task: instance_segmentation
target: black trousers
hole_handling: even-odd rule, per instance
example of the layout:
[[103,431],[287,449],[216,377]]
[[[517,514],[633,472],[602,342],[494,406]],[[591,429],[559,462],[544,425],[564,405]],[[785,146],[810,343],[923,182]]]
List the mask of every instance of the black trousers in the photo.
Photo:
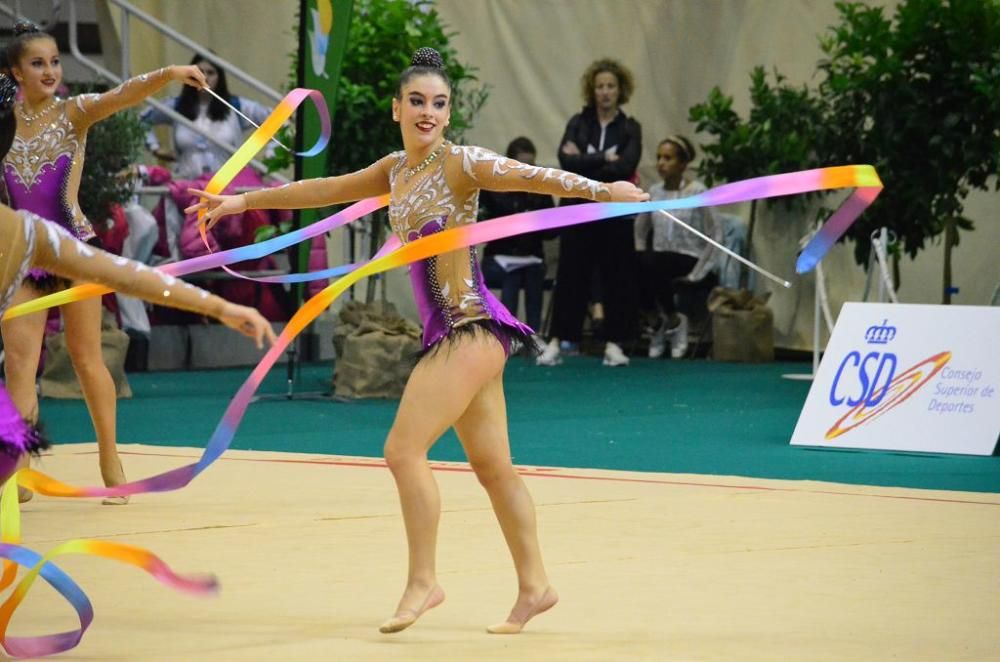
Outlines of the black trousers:
[[688,255],[667,251],[657,251],[647,250],[639,253],[640,281],[640,306],[643,312],[654,312],[658,303],[664,313],[670,315],[676,311],[674,280],[688,275],[697,263],[697,259]]
[[633,233],[634,217],[623,217],[584,224],[568,228],[560,235],[560,251],[556,283],[551,335],[562,340],[579,342],[591,292],[594,272],[598,272],[605,315],[604,322],[604,339],[618,344],[632,342],[638,334],[638,275]]

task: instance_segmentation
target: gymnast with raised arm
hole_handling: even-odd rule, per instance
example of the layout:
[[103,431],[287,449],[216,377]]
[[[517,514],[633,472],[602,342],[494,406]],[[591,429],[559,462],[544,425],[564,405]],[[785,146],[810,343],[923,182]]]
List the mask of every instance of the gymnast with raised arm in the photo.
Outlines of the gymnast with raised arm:
[[[228,326],[254,339],[261,348],[265,340],[272,344],[277,340],[269,323],[254,309],[234,304],[138,262],[110,254],[78,240],[59,224],[47,221],[26,210],[17,211],[0,204],[0,317],[12,306],[18,287],[32,268],[39,268],[57,276],[83,282],[94,282],[161,305],[179,308],[217,318]],[[18,410],[4,386],[0,384],[0,485],[10,477],[23,459],[48,447],[33,419],[29,420]],[[7,75],[0,73],[0,159],[6,156],[14,139],[17,121],[13,109],[16,87]]]
[[[484,284],[476,249],[470,246],[412,264],[409,274],[423,324],[423,352],[409,378],[383,450],[398,490],[408,545],[408,580],[394,615],[379,628],[384,633],[398,632],[412,625],[424,612],[440,604],[445,596],[436,576],[436,545],[440,511],[439,491],[427,459],[427,452],[449,427],[454,427],[477,478],[487,491],[515,565],[518,581],[518,598],[505,621],[487,628],[491,634],[518,634],[530,618],[553,607],[559,599],[545,571],[538,539],[534,504],[511,459],[502,377],[506,360],[516,343],[529,342],[532,331],[505,309]],[[521,191],[602,201],[645,201],[649,196],[629,182],[601,183],[564,171],[527,165],[482,148],[452,144],[444,138],[452,106],[452,88],[438,52],[422,47],[402,73],[392,105],[393,119],[400,124],[404,150],[389,154],[363,170],[341,176],[297,182],[278,188],[225,197],[194,190],[203,200],[186,211],[205,209],[209,225],[223,216],[251,209],[318,208],[390,193],[389,216],[392,229],[404,243],[476,221],[479,190]]]

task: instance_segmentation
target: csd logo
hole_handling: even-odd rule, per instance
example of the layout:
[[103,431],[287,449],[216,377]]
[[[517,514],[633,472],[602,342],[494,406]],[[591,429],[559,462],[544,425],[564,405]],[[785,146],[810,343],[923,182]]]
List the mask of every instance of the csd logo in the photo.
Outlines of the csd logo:
[[[878,363],[879,367],[871,386],[863,389],[867,395],[863,398],[858,399],[851,409],[838,420],[834,424],[824,435],[827,440],[833,439],[884,414],[910,397],[940,371],[952,357],[952,351],[943,351],[922,361],[895,377],[890,379],[872,403],[869,402],[877,387],[877,380],[887,356],[892,356],[893,369],[895,365],[895,355],[885,355]],[[835,379],[833,391],[838,383]]]
[[[832,406],[839,406],[844,403],[852,407],[864,403],[868,407],[876,406],[884,398],[893,379],[897,365],[897,357],[891,353],[868,352],[862,359],[861,352],[853,351],[846,355],[838,368],[831,387],[829,399]],[[845,376],[845,371],[856,377],[857,397],[852,397],[847,387],[841,387],[841,381]],[[880,383],[882,387],[878,393]]]
[[[835,374],[829,394],[830,404],[835,407],[846,405],[851,408],[825,434],[826,439],[831,440],[882,415],[907,399],[942,369],[952,356],[950,351],[941,352],[926,359],[897,375],[898,360],[895,354],[887,351],[878,351],[881,347],[870,347],[868,352],[851,351],[842,360]],[[873,325],[866,330],[865,341],[868,346],[885,346],[897,336],[897,329],[884,320],[881,325]]]
[[[852,407],[863,403],[870,407],[876,406],[885,396],[894,376],[897,365],[897,360],[894,354],[887,352],[869,351],[863,358],[861,352],[853,351],[845,356],[837,370],[829,396],[830,405],[837,407],[844,403]],[[896,337],[897,329],[884,320],[882,325],[869,327],[865,334],[865,342],[870,345],[885,345]],[[850,396],[850,386],[841,387],[841,380],[846,378],[845,373],[854,377],[856,386],[860,387],[856,397]],[[881,392],[876,396],[880,383],[882,387]],[[848,391],[848,395],[840,395],[844,391]]]

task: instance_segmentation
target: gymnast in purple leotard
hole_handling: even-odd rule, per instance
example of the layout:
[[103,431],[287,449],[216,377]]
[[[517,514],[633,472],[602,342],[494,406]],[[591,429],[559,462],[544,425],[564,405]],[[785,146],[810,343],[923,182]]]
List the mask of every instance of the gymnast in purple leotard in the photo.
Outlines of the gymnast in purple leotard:
[[[514,338],[526,338],[532,331],[520,322],[485,288],[475,248],[463,248],[430,258],[411,266],[410,275],[424,330],[424,352],[409,377],[385,445],[385,458],[398,487],[409,551],[409,579],[394,615],[379,628],[384,634],[403,630],[445,598],[436,576],[435,553],[440,504],[436,483],[427,460],[427,451],[448,428],[453,426],[476,474],[487,491],[514,561],[520,587],[515,605],[506,620],[487,629],[494,634],[518,633],[530,618],[554,606],[558,598],[547,577],[541,556],[532,499],[511,462],[502,375]],[[530,166],[477,147],[453,145],[443,138],[451,110],[451,86],[437,51],[421,48],[403,73],[392,105],[394,119],[400,123],[404,148],[353,174],[294,183],[277,189],[253,191],[239,196],[218,196],[195,190],[204,200],[186,211],[205,209],[209,225],[227,214],[240,213],[249,208],[274,209],[322,207],[390,193],[389,216],[393,231],[404,242],[476,221],[479,190],[524,191],[603,201],[642,201],[649,197],[629,182],[600,183],[565,171]]]
[[[55,221],[80,241],[89,242],[95,239],[93,228],[80,209],[77,200],[88,128],[113,113],[136,104],[174,80],[202,87],[206,81],[198,67],[168,67],[131,79],[104,94],[87,94],[62,100],[54,95],[62,80],[60,56],[55,40],[30,23],[21,22],[15,28],[15,38],[6,49],[7,66],[21,90],[21,100],[15,107],[17,134],[3,165],[3,180],[9,205]],[[103,360],[101,345],[101,303],[98,297],[61,306],[68,351],[83,392],[96,433],[102,477],[107,486],[126,482],[116,446],[116,392],[114,382]],[[46,323],[46,313],[37,313],[3,323],[0,327],[4,343],[6,387],[23,417],[33,421],[39,416],[35,380]],[[66,286],[69,281],[55,279],[42,270],[32,270],[12,299],[13,306],[41,296],[45,291]],[[106,504],[126,504],[127,496],[105,499]],[[21,500],[29,499],[32,493],[22,489]]]
[[[230,303],[182,281],[133,261],[105,253],[74,238],[62,225],[47,221],[26,210],[15,211],[0,204],[0,317],[7,312],[22,281],[33,267],[42,268],[63,277],[99,283],[153,302],[216,317],[228,326],[256,339],[259,347],[266,338],[272,345],[276,339],[270,325],[256,310]],[[26,420],[11,399],[5,387],[0,384],[0,485],[16,470],[19,459],[42,451],[47,445],[34,421]],[[0,160],[6,155],[14,139],[17,125],[13,110],[16,87],[8,75],[0,72]]]

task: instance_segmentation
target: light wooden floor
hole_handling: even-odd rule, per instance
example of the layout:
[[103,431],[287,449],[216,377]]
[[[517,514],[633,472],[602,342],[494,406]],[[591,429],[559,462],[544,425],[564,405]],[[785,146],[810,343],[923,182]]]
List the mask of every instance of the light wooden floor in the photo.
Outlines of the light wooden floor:
[[[486,497],[465,465],[437,465],[444,507],[438,565],[447,600],[406,632],[386,637],[375,629],[394,609],[405,578],[405,546],[393,482],[380,460],[254,452],[230,452],[190,487],[178,493],[139,496],[128,507],[103,507],[94,501],[37,498],[24,507],[25,543],[40,552],[75,536],[115,539],[150,548],[179,571],[215,571],[224,586],[218,598],[195,599],[170,591],[135,569],[95,558],[73,557],[60,562],[92,597],[97,619],[81,645],[62,660],[418,660],[1000,660],[1000,494],[957,493],[725,477],[525,468],[526,480],[536,500],[546,564],[563,601],[516,637],[486,635],[483,626],[504,619],[517,590],[512,568]],[[72,612],[40,583],[14,620],[11,635],[25,635],[73,628]],[[75,484],[92,484],[98,477],[94,445],[66,445],[44,460],[39,468]],[[197,451],[124,445],[126,469],[133,479],[189,462]]]

